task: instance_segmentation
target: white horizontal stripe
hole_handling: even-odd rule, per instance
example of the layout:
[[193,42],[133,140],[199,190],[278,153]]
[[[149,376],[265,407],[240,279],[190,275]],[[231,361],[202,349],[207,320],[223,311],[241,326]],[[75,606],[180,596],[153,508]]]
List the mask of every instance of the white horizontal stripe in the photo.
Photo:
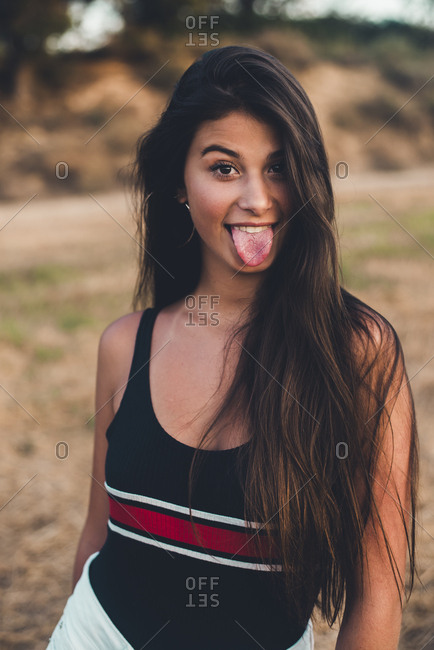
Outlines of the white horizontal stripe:
[[[118,497],[152,505],[168,509],[180,513],[189,515],[189,508],[184,506],[141,495],[138,495],[126,492],[110,487],[105,480],[104,484],[108,492]],[[232,525],[245,527],[247,522],[242,519],[208,512],[194,509],[192,509],[193,516],[195,516],[221,523],[231,524]],[[260,528],[264,525],[255,522],[251,522],[253,528]]]
[[[165,550],[176,552],[191,557],[216,563],[235,567],[246,568],[256,570],[271,570],[269,566],[265,564],[257,564],[213,556],[207,554],[182,547],[175,546],[152,538],[145,537],[120,527],[108,520],[108,525],[113,531],[130,538],[153,546],[157,546]],[[281,571],[282,565],[273,565],[275,569]]]

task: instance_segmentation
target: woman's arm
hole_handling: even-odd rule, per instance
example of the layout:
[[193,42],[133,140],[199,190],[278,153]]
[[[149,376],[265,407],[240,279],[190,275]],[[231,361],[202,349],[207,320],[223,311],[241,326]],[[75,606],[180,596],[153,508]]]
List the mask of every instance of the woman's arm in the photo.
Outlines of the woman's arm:
[[116,357],[117,339],[119,332],[118,320],[108,326],[101,335],[98,348],[95,400],[95,425],[92,476],[90,486],[90,495],[87,516],[77,549],[73,571],[73,589],[81,575],[84,563],[90,555],[101,548],[105,541],[107,533],[107,524],[109,513],[109,506],[108,497],[104,487],[105,475],[105,461],[107,448],[106,431],[114,416],[113,401],[114,387],[116,386],[115,373],[119,374],[118,361]]
[[[374,512],[366,526],[364,538],[364,552],[367,560],[363,577],[364,594],[362,598],[360,565],[354,572],[351,589],[347,590],[345,611],[335,650],[397,650],[402,620],[402,608],[383,536]],[[413,402],[405,371],[401,383],[392,383],[386,403],[387,407],[391,409],[390,420],[385,428],[382,447],[373,481],[373,492],[383,527],[396,562],[395,569],[405,579],[407,548],[406,536],[398,499],[399,495],[408,528],[411,505],[410,496],[409,465],[412,430]],[[377,525],[378,535],[374,535],[373,518]],[[403,369],[403,361],[401,357],[398,372]]]

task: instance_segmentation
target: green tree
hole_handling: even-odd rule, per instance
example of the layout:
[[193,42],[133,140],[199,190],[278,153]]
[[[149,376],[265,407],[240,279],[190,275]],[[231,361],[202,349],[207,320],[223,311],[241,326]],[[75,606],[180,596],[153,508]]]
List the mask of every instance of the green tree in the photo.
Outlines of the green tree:
[[17,74],[21,65],[28,60],[37,60],[46,56],[45,45],[46,38],[51,34],[62,33],[70,26],[70,20],[68,14],[68,2],[64,0],[0,0],[0,92],[7,95],[12,95],[15,89]]
[[180,4],[178,0],[119,0],[118,4],[119,10],[125,21],[126,26],[139,28],[148,26],[164,28],[177,28],[184,17],[180,15],[180,11],[190,13],[195,15],[212,13],[224,3],[220,2],[213,2],[212,4],[207,0],[190,0],[184,5]]

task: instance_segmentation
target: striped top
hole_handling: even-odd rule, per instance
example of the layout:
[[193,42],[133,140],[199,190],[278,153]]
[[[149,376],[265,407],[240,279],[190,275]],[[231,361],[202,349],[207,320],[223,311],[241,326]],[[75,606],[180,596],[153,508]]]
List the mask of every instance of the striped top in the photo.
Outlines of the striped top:
[[[108,444],[105,469],[105,484],[110,506],[107,538],[100,552],[90,564],[89,575],[92,588],[111,620],[134,648],[172,648],[238,650],[262,647],[272,650],[286,650],[302,636],[306,627],[295,620],[295,614],[283,606],[281,596],[282,583],[271,582],[270,565],[262,563],[257,544],[265,551],[267,538],[259,523],[252,521],[250,531],[244,518],[244,497],[245,459],[241,459],[242,476],[236,472],[236,455],[247,450],[249,443],[227,450],[200,450],[201,462],[195,465],[196,480],[191,495],[193,526],[190,519],[188,495],[188,475],[195,448],[176,440],[161,427],[153,409],[149,385],[149,364],[152,332],[157,312],[155,307],[143,311],[138,329],[129,377],[121,403],[106,432]],[[273,573],[282,571],[276,554],[271,553]]]
[[[256,549],[252,541],[252,532],[246,531],[245,520],[192,508],[192,515],[196,524],[196,529],[203,544],[195,537],[189,517],[189,507],[142,495],[133,494],[112,488],[106,482],[105,486],[109,496],[110,514],[108,525],[112,531],[143,543],[178,553],[190,557],[230,566],[254,570],[270,570],[270,565],[261,563],[260,557],[255,561]],[[281,565],[274,562],[272,566],[276,570],[281,570]],[[261,533],[261,525],[255,523],[254,527]]]

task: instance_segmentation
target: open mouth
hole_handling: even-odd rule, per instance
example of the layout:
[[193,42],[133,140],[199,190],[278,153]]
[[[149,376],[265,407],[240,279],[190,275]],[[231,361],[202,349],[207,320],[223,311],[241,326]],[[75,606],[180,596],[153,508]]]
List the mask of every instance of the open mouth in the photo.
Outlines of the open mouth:
[[[269,226],[262,226],[244,227],[240,227],[243,229],[248,228],[252,228],[251,232],[256,233],[254,232],[259,232],[262,230],[271,226],[273,233],[275,232],[277,225],[278,227],[279,222],[275,222]],[[224,224],[224,226],[232,237],[232,235],[231,224]]]
[[239,258],[243,261],[245,266],[257,266],[263,262],[270,253],[272,247],[274,236],[274,232],[279,222],[266,225],[266,224],[251,226],[228,224],[224,225],[230,236]]

